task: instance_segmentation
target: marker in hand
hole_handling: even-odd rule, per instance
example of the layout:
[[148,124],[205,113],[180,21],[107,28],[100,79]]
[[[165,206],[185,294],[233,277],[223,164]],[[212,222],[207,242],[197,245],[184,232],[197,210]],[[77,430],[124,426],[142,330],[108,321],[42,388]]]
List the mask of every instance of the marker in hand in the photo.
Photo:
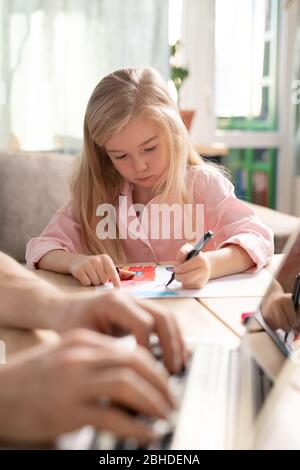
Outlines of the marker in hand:
[[299,306],[300,296],[300,273],[298,273],[295,278],[294,286],[293,289],[293,293],[292,298],[295,310],[296,312]]
[[[207,231],[201,239],[197,242],[193,248],[188,254],[185,261],[187,261],[197,255],[205,246],[208,242],[213,236],[214,235],[212,231]],[[171,277],[167,284],[166,283],[166,288],[168,285],[172,283],[175,278],[175,272],[173,272]]]

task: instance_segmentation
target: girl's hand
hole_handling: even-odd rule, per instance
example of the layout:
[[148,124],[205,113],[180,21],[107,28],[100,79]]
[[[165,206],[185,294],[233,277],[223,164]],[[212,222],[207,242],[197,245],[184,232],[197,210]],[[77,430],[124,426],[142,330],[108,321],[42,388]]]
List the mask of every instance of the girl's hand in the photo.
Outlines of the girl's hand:
[[176,280],[182,283],[182,287],[188,289],[196,289],[201,288],[207,283],[211,276],[211,265],[208,257],[205,253],[201,252],[186,262],[185,260],[188,254],[193,248],[193,246],[188,244],[184,244],[180,249],[177,254],[176,259],[174,264],[174,268],[175,276]]
[[107,255],[95,255],[91,256],[83,255],[78,255],[69,262],[69,271],[74,277],[80,281],[83,286],[88,286],[93,285],[95,286],[103,284],[106,282],[111,281],[114,286],[120,288],[121,284],[117,270],[111,258]]

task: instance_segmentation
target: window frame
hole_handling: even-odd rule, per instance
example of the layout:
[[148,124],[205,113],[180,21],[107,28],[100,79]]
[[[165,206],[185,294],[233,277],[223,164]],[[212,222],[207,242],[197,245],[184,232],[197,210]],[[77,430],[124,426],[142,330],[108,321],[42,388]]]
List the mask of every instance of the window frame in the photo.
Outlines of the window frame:
[[271,131],[278,130],[278,65],[279,51],[278,51],[280,28],[279,30],[280,20],[280,15],[279,0],[269,0],[271,3],[270,11],[271,15],[270,22],[270,30],[265,32],[265,44],[269,43],[270,47],[269,52],[269,62],[268,66],[269,72],[269,76],[263,76],[263,81],[266,83],[262,85],[262,88],[268,88],[267,98],[269,104],[268,115],[266,119],[257,117],[220,117],[216,116],[217,126],[219,130]]

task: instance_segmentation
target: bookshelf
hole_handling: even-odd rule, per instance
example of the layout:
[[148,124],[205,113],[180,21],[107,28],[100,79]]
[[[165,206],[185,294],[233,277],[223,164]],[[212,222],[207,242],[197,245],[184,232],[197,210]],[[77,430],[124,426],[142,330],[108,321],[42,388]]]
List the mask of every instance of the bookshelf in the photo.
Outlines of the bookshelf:
[[244,200],[275,209],[276,205],[276,180],[277,158],[277,149],[273,148],[257,149],[250,148],[246,149],[230,149],[228,156],[226,158],[226,167],[230,170],[235,187],[237,197]]

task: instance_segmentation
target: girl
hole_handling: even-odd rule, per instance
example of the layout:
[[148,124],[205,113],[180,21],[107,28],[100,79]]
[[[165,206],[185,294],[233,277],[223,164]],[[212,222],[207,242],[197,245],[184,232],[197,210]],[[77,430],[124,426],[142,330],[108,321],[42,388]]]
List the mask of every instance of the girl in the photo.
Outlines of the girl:
[[[273,236],[270,229],[261,223],[250,209],[235,197],[233,185],[219,170],[205,163],[193,148],[187,131],[161,77],[153,68],[139,67],[118,70],[102,79],[93,92],[87,107],[84,123],[84,142],[83,151],[71,185],[72,202],[57,212],[40,237],[31,240],[27,246],[26,258],[29,266],[65,273],[70,273],[84,285],[98,285],[109,280],[117,287],[121,285],[115,264],[173,261],[176,279],[182,283],[184,288],[200,288],[210,279],[235,273],[258,270],[270,261],[273,253]],[[214,237],[197,256],[185,262],[185,258],[192,246],[185,242],[196,242],[208,228],[214,232]],[[195,228],[191,237],[181,233],[185,219]],[[188,217],[179,212],[180,208],[187,208]],[[154,217],[152,211],[158,208],[158,217]],[[166,217],[168,210],[171,217]]]

